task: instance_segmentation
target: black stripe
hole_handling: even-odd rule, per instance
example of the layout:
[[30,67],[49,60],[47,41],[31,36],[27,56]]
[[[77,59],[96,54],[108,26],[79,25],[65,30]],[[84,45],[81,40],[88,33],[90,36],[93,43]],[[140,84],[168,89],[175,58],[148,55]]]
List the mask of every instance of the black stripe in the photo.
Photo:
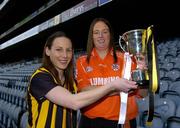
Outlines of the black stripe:
[[57,109],[55,123],[55,127],[58,128],[62,128],[62,124],[63,112],[63,108],[59,106],[58,105]]
[[66,124],[67,128],[72,128],[72,123],[71,110],[67,109],[66,122],[67,126]]
[[[154,95],[152,91],[152,85],[153,87],[152,82],[152,67],[153,69],[152,65],[153,67],[152,61],[152,57],[153,59],[152,54],[153,54],[152,51],[152,47],[153,49],[152,44],[153,39],[153,35],[151,32],[151,34],[148,39],[147,44],[148,61],[148,65],[149,79],[149,106],[148,117],[147,122],[152,122],[154,113]],[[152,31],[152,27],[150,28],[151,30]]]
[[28,118],[28,122],[29,126],[33,127],[32,126],[32,110],[31,112],[32,108],[31,105],[32,107],[31,100],[30,101],[31,97],[29,93],[27,94],[28,96],[28,111],[29,113]]
[[149,93],[149,104],[148,117],[147,122],[152,122],[154,111],[154,101],[152,91],[152,41],[153,37],[152,36],[152,32],[147,41],[147,47],[148,61],[148,66],[149,80],[149,91],[148,89]]
[[76,128],[77,122],[77,111],[72,110],[72,123],[73,127],[71,128]]
[[48,114],[46,120],[45,128],[50,128],[51,127],[51,123],[53,110],[53,103],[49,102]]
[[154,95],[152,91],[150,91],[149,94],[149,110],[148,117],[147,121],[150,122],[152,122],[154,115]]
[[35,123],[35,125],[36,127],[39,119],[39,117],[42,104],[42,102],[40,100],[38,103],[38,116]]

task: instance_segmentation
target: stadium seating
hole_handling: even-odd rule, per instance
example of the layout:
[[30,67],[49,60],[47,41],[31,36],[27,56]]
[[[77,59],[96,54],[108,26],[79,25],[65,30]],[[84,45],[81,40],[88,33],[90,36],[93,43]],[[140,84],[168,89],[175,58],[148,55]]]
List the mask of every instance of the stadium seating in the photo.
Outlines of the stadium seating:
[[23,60],[23,63],[19,62],[20,63],[11,64],[4,66],[3,64],[3,70],[1,70],[0,79],[0,128],[26,128],[28,116],[27,107],[27,99],[26,101],[28,83],[30,75],[42,64],[37,61],[38,60],[31,60],[33,61],[25,62]]
[[167,124],[167,128],[179,128],[180,124],[180,107],[179,105],[176,111],[176,114],[175,115],[170,117],[169,119],[168,117]]
[[[156,93],[155,98],[155,110],[154,115],[153,124],[150,128],[179,128],[180,122],[180,80],[180,40],[176,40],[174,41],[170,41],[159,43],[157,48],[158,50],[158,62],[160,78],[159,92]],[[25,128],[27,124],[28,117],[26,96],[27,92],[28,82],[31,75],[41,64],[41,61],[37,60],[26,61],[22,61],[5,65],[1,65],[0,72],[0,128]],[[137,123],[139,127],[144,128],[148,128],[145,124],[147,117],[148,106],[149,100],[148,102],[148,97],[144,97],[146,98],[136,100],[139,107],[139,114],[137,118]],[[75,52],[74,63],[78,57],[85,54],[85,51],[79,51]],[[80,116],[80,113],[77,115]],[[78,120],[79,122],[79,117]]]
[[[155,109],[154,116],[151,128],[179,128],[180,126],[180,39],[176,39],[164,42],[158,44],[157,48],[158,52],[158,56],[159,75],[160,83],[159,88],[159,92],[156,93],[155,101]],[[149,127],[145,125],[147,118],[148,112],[147,114],[148,108],[147,110],[148,104],[148,98],[145,98],[141,100],[138,99],[137,101],[139,108],[139,115],[137,119],[138,121],[138,126],[144,128],[149,128]]]

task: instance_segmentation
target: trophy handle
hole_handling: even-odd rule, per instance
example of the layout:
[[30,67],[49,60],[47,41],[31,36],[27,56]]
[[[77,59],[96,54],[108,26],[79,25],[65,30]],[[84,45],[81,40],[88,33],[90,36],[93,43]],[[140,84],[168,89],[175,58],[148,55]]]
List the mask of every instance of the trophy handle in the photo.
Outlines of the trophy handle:
[[123,39],[121,35],[119,37],[119,45],[121,49],[125,52],[127,52],[123,47],[121,43],[122,38]]

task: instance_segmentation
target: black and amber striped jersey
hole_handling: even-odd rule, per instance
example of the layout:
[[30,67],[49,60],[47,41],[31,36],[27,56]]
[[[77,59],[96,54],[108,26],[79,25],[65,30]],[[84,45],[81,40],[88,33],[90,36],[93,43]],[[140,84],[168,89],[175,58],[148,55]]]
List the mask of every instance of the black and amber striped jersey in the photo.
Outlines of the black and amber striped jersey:
[[53,103],[44,96],[52,89],[57,86],[59,86],[56,81],[56,80],[50,72],[44,68],[39,68],[41,69],[36,70],[36,72],[32,75],[28,89],[28,106],[29,114],[28,123],[28,127],[33,128],[76,128],[76,111],[71,110]]

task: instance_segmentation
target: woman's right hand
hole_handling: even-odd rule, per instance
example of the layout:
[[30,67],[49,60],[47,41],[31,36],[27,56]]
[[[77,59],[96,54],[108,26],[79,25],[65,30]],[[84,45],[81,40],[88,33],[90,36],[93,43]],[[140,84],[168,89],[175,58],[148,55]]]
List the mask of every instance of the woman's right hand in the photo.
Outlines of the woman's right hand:
[[136,83],[136,82],[122,78],[119,78],[115,80],[107,84],[111,86],[112,86],[114,90],[118,91],[122,91],[127,93],[129,91],[133,89],[137,89],[138,84],[137,86]]

